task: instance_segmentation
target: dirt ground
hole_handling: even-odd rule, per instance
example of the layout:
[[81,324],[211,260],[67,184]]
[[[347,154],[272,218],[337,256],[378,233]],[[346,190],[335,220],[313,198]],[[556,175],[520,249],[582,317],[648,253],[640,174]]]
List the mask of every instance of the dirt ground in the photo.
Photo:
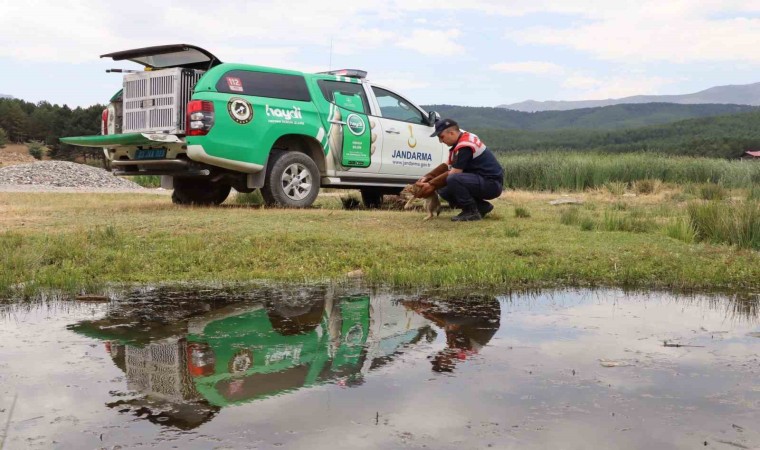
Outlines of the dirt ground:
[[34,162],[35,160],[28,152],[27,146],[23,144],[6,144],[4,148],[0,148],[0,167],[2,167],[19,164]]

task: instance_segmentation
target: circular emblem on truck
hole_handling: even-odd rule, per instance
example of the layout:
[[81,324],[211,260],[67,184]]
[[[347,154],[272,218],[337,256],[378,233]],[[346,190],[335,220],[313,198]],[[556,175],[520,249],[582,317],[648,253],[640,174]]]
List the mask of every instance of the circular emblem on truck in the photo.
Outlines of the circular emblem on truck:
[[349,114],[346,120],[347,126],[350,132],[358,137],[364,133],[366,126],[364,120],[359,116],[355,114]]
[[232,97],[228,102],[227,108],[232,119],[239,124],[248,124],[253,118],[253,109],[250,103],[244,99],[236,97]]

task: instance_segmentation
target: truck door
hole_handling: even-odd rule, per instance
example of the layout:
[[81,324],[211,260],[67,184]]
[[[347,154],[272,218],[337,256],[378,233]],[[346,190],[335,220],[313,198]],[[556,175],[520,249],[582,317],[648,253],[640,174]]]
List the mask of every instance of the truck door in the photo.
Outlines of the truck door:
[[328,158],[331,156],[337,170],[349,170],[353,172],[378,172],[380,168],[380,155],[374,156],[371,124],[367,115],[370,109],[366,94],[361,83],[340,81],[320,80],[318,84],[326,100],[330,102],[327,127]]
[[444,145],[440,143],[436,137],[429,137],[435,129],[427,122],[427,114],[399,95],[380,87],[372,86],[372,91],[376,99],[378,111],[376,111],[377,117],[370,117],[371,121],[378,120],[378,134],[382,136],[381,172],[385,174],[399,174],[417,176],[422,176],[443,161]]

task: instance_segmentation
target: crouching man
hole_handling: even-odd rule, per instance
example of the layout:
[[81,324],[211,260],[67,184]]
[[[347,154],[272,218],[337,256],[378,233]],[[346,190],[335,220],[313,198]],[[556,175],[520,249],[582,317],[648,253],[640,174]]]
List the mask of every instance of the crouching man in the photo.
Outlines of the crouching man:
[[502,193],[504,172],[494,155],[478,137],[470,132],[462,131],[453,119],[436,120],[435,131],[430,137],[438,136],[439,141],[450,147],[449,151],[448,164],[441,164],[416,182],[421,189],[417,196],[423,198],[430,196],[436,192],[454,208],[462,209],[460,214],[452,218],[452,221],[475,221],[480,220],[495,208],[487,200],[497,198]]

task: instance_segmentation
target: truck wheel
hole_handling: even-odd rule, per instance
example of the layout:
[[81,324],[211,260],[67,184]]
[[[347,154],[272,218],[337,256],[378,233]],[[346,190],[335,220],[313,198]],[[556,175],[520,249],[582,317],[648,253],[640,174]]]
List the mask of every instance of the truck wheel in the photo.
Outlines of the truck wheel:
[[229,194],[231,187],[227,185],[201,178],[175,178],[174,183],[174,190],[172,196],[172,203],[182,205],[219,205],[226,199]]
[[376,209],[382,206],[384,192],[382,190],[375,188],[360,188],[362,202],[366,208],[371,209]]
[[267,205],[273,205],[292,208],[302,208],[310,206],[315,200],[319,192],[320,186],[320,174],[317,166],[311,158],[303,153],[292,151],[275,151],[271,152],[267,166],[264,186],[261,189],[261,193]]

